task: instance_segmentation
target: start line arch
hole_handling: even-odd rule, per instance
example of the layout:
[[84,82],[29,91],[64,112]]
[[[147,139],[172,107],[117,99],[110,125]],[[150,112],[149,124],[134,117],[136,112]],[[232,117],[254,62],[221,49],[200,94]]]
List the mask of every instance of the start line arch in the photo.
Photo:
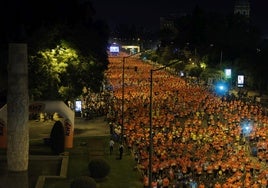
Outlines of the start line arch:
[[[62,101],[37,101],[29,104],[29,115],[32,114],[39,114],[43,112],[49,113],[53,113],[57,112],[61,118],[60,118],[59,122],[60,120],[64,126],[65,140],[64,139],[65,147],[66,148],[72,148],[73,146],[74,127],[75,115],[74,111],[73,111]],[[4,107],[0,109],[0,148],[6,148],[7,146],[7,105],[4,106]]]
[[140,51],[140,46],[134,45],[123,45],[120,47],[126,50],[131,50],[129,51],[137,49],[135,50],[137,51],[133,53],[139,53]]

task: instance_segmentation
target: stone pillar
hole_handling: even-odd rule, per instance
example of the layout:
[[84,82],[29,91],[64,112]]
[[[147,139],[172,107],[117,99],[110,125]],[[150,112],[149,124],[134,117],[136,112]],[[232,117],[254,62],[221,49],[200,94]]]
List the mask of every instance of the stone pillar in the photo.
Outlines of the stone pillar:
[[7,108],[7,159],[8,171],[20,172],[28,170],[29,148],[29,139],[28,116],[29,101],[28,92],[28,73],[27,44],[21,43],[10,43],[9,46],[9,53],[8,76],[8,85]]

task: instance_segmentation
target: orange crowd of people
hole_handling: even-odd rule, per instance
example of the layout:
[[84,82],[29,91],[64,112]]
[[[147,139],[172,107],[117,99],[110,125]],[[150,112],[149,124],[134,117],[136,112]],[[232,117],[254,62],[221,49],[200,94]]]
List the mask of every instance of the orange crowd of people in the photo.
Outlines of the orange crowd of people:
[[[152,162],[153,186],[157,187],[156,182],[166,187],[175,187],[187,183],[196,182],[198,187],[233,188],[243,187],[247,188],[256,187],[266,187],[268,175],[266,164],[268,157],[267,147],[268,119],[261,104],[244,101],[237,98],[230,99],[226,96],[218,96],[206,87],[196,83],[192,83],[164,69],[153,72],[152,86],[153,90],[152,103],[153,149]],[[109,119],[120,129],[119,133],[124,134],[125,142],[138,157],[138,166],[143,173],[144,186],[148,185],[149,152],[150,132],[149,126],[150,122],[150,70],[155,69],[157,65],[143,61],[135,57],[126,58],[124,74],[124,118],[122,122],[122,61],[122,57],[109,57],[109,67],[106,73],[107,80],[112,87],[110,104]],[[250,126],[250,132],[245,132],[243,122]],[[256,149],[255,154],[252,149]]]

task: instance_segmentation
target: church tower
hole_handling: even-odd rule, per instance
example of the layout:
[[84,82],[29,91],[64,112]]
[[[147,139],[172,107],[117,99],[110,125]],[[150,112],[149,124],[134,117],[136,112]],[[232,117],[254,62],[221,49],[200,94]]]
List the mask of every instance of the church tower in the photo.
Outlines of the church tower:
[[235,0],[234,13],[234,14],[238,14],[243,15],[249,18],[250,16],[250,4],[249,0]]

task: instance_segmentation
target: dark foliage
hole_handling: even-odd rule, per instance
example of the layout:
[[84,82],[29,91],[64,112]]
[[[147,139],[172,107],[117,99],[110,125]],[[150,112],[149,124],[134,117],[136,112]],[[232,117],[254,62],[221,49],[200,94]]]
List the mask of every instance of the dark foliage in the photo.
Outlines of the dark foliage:
[[[83,86],[89,87],[95,90],[99,90],[103,77],[103,71],[107,69],[108,62],[106,50],[109,37],[109,29],[108,24],[104,21],[100,21],[93,19],[96,12],[91,1],[64,0],[49,0],[45,1],[21,0],[13,0],[11,1],[4,1],[0,9],[0,22],[2,26],[1,34],[0,57],[0,67],[0,95],[6,97],[7,93],[7,74],[6,65],[8,61],[8,43],[18,42],[27,43],[29,62],[29,92],[32,100],[65,100],[80,97]],[[38,53],[38,52],[54,48],[59,45],[61,41],[67,41],[78,53],[80,62],[86,63],[93,62],[92,69],[81,72],[77,72],[76,77],[69,78],[72,82],[65,83],[61,74],[57,83],[53,79],[54,74],[46,69],[46,62]],[[58,91],[62,87],[68,87],[70,96],[64,96]],[[88,75],[88,71],[92,73],[90,79],[82,74]],[[0,106],[4,103],[1,96]],[[4,12],[9,12],[8,18]],[[72,70],[73,73],[78,70]],[[98,72],[93,71],[98,70]]]
[[110,172],[110,167],[107,161],[103,159],[99,158],[95,158],[97,159],[93,159],[89,162],[88,167],[89,172],[91,177],[95,179],[101,179],[107,176]]

